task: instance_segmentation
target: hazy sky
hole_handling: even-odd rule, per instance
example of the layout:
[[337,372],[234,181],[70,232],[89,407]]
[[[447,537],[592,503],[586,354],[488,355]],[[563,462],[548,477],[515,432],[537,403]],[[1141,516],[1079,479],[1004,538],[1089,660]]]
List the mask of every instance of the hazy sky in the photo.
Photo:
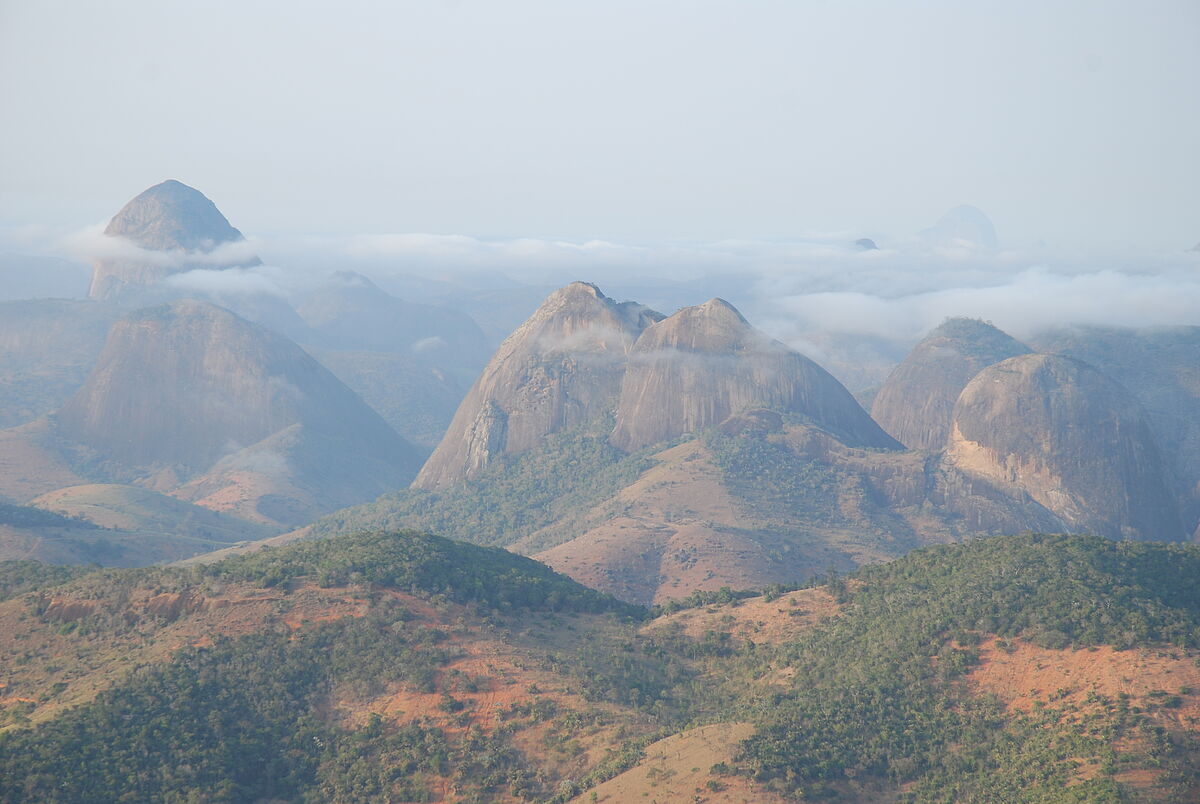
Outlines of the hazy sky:
[[1112,2],[1093,0],[888,2],[469,0],[410,2],[165,2],[161,0],[0,0],[0,222],[72,227],[104,221],[135,193],[168,176],[200,188],[246,233],[428,233],[656,242],[791,237],[821,231],[898,237],[929,225],[951,206],[969,202],[987,211],[1006,245],[1185,249],[1200,238],[1200,1]]

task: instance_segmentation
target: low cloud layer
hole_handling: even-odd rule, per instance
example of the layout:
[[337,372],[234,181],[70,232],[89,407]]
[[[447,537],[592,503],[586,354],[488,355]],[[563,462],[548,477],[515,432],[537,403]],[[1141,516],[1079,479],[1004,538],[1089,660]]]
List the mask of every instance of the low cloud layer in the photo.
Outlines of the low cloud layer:
[[[968,316],[988,320],[1019,338],[1058,324],[1095,324],[1125,326],[1200,325],[1200,252],[1117,255],[996,250],[963,242],[935,242],[918,237],[879,241],[880,249],[863,249],[854,243],[863,233],[823,233],[789,241],[724,241],[708,243],[623,244],[604,241],[572,242],[554,239],[486,239],[460,235],[376,234],[347,237],[269,237],[222,246],[210,253],[150,252],[91,227],[61,239],[51,251],[79,259],[133,259],[194,269],[171,277],[172,285],[213,294],[267,294],[295,300],[317,287],[335,271],[356,270],[392,289],[407,287],[411,300],[448,303],[495,288],[557,287],[578,279],[594,282],[611,295],[658,305],[663,313],[719,295],[737,305],[754,325],[812,357],[838,362],[875,359],[882,363],[909,345],[949,316]],[[216,268],[245,259],[260,253],[271,263],[251,268]]]
[[59,247],[67,256],[86,262],[97,260],[123,261],[172,268],[202,265],[222,266],[245,265],[254,262],[257,258],[256,244],[250,240],[245,240],[222,243],[209,250],[190,250],[178,249],[162,251],[144,248],[123,237],[106,235],[102,225],[96,224],[69,234],[61,240]]

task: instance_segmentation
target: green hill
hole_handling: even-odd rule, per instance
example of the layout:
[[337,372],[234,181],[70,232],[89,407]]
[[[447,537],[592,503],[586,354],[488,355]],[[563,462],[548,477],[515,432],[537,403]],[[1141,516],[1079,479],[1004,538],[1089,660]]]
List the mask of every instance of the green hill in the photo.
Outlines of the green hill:
[[1028,533],[931,548],[796,591],[748,597],[725,590],[649,615],[514,554],[413,532],[370,532],[265,550],[205,566],[40,575],[22,564],[2,567],[11,599],[0,603],[0,646],[6,730],[0,736],[0,801],[588,801],[591,793],[664,800],[784,802],[797,800],[938,802],[1185,801],[1200,794],[1200,547]]

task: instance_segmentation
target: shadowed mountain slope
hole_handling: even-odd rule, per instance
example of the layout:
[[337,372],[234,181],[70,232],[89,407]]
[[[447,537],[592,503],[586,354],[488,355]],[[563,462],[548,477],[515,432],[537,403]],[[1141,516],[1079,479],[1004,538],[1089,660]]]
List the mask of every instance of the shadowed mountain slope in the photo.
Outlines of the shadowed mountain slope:
[[1091,364],[1119,382],[1142,404],[1161,451],[1170,464],[1185,513],[1185,521],[1200,538],[1200,327],[1157,327],[1140,329],[1088,326],[1060,328],[1040,333],[1031,340],[1040,351],[1066,355]]
[[1004,487],[1017,487],[1065,521],[1071,530],[1094,532],[1114,538],[1174,540],[1185,537],[1168,472],[1141,406],[1124,388],[1087,364],[1063,356],[1023,355],[986,368],[967,385],[956,404],[946,458],[953,466]]

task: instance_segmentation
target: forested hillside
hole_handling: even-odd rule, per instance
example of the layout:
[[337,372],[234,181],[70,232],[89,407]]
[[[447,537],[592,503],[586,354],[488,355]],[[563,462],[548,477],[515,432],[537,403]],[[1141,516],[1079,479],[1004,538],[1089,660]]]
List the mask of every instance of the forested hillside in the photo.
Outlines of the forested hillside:
[[648,799],[718,801],[1184,801],[1196,796],[1200,756],[1200,547],[1028,534],[918,550],[901,559],[791,592],[775,587],[754,598],[728,590],[694,596],[654,614],[600,595],[517,555],[416,533],[374,532],[267,550],[200,568],[39,572],[27,564],[6,564],[0,616],[4,732],[0,737],[0,799],[7,801],[540,801]]

